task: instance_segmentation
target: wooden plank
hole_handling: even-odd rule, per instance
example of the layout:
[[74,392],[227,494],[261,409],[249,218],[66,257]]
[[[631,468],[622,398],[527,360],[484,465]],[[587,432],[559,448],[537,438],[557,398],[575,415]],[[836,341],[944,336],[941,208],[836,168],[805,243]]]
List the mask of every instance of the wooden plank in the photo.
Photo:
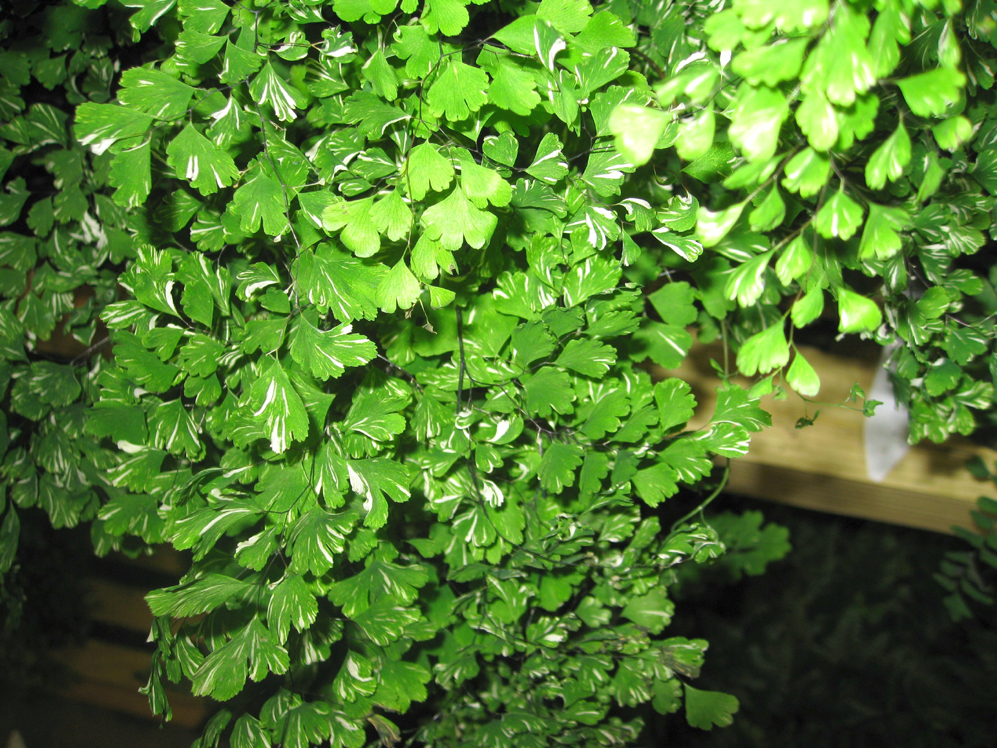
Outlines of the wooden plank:
[[[864,446],[864,416],[856,410],[833,406],[845,402],[854,382],[869,392],[876,372],[878,349],[850,348],[846,356],[803,346],[799,348],[821,376],[822,387],[818,398],[828,405],[809,405],[793,393],[781,401],[767,395],[761,405],[772,414],[773,427],[753,435],[748,455],[732,463],[730,488],[745,495],[840,514],[948,533],[953,525],[972,526],[970,514],[978,496],[986,492],[987,485],[975,480],[965,468],[965,461],[975,454],[992,463],[997,457],[997,452],[956,437],[941,445],[923,444],[912,447],[880,484],[867,477]],[[655,369],[656,377],[679,376],[691,384],[699,405],[689,427],[698,428],[708,421],[715,408],[715,391],[721,381],[710,365],[710,360],[723,361],[722,346],[697,346],[678,370]],[[818,408],[821,414],[813,426],[797,430],[796,423],[803,415],[812,417]]]
[[[85,646],[53,651],[53,656],[75,674],[74,680],[62,689],[61,693],[72,700],[130,714],[144,719],[157,720],[150,712],[147,698],[137,691],[147,683],[152,656],[149,652],[91,639]],[[206,701],[184,693],[170,691],[169,698],[176,724],[191,727],[199,725],[208,714]]]
[[92,606],[90,619],[98,622],[112,625],[147,634],[151,629],[153,617],[144,597],[147,590],[131,585],[122,584],[104,578],[94,577],[87,580]]
[[10,730],[15,727],[21,734],[27,748],[188,748],[199,735],[199,730],[172,722],[162,725],[147,718],[142,719],[72,700],[58,694],[48,694],[43,698],[27,693],[8,693],[0,701],[0,746]]
[[938,532],[949,532],[952,525],[970,526],[965,502],[877,484],[866,483],[829,476],[817,477],[812,473],[743,460],[733,462],[728,487],[732,492],[785,504],[818,511],[879,521]]
[[189,568],[189,555],[174,549],[168,545],[161,545],[155,547],[155,552],[151,555],[139,555],[134,558],[119,552],[112,553],[107,557],[111,561],[126,566],[144,569],[168,575],[175,578],[182,576]]
[[[62,694],[73,701],[104,709],[126,714],[149,722],[160,722],[162,718],[152,715],[147,697],[134,689],[99,683],[83,682],[72,684],[63,690]],[[171,723],[184,728],[199,728],[209,713],[205,705],[193,697],[171,693],[168,698],[173,714]]]
[[[91,638],[84,646],[65,649],[53,653],[55,658],[68,668],[75,678],[59,692],[70,700],[148,720],[159,721],[150,712],[147,697],[137,692],[148,680],[152,654],[150,650],[126,646]],[[146,589],[98,577],[87,579],[92,606],[90,620],[147,635],[151,627],[153,617],[144,599]],[[191,696],[182,687],[166,683],[175,723],[184,727],[197,728],[209,713],[207,700]]]
[[83,646],[57,650],[54,654],[57,660],[69,668],[87,683],[96,683],[127,688],[143,686],[146,682],[150,668],[151,657],[150,652],[92,639]]

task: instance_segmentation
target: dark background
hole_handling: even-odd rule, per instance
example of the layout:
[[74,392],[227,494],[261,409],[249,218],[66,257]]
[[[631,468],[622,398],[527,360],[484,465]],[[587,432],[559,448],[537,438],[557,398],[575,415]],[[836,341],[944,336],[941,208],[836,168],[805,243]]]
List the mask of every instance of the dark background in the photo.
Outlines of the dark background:
[[[768,520],[788,527],[793,550],[761,576],[734,581],[724,566],[694,576],[675,588],[677,616],[667,633],[709,640],[706,665],[695,687],[734,693],[741,702],[733,726],[706,732],[687,727],[682,713],[663,718],[649,710],[635,715],[646,719],[641,746],[697,748],[824,748],[902,745],[906,748],[997,747],[997,630],[993,608],[978,607],[973,620],[953,623],[942,602],[944,592],[932,578],[945,552],[967,548],[952,537],[758,502],[727,495],[714,502],[715,511],[761,510]],[[198,734],[171,723],[162,728],[153,721],[127,717],[53,696],[50,688],[68,676],[46,653],[53,648],[81,642],[89,636],[114,636],[87,621],[87,598],[80,582],[96,567],[86,530],[52,531],[43,516],[26,511],[18,580],[25,597],[22,625],[14,630],[0,622],[0,747],[15,727],[23,734],[27,748],[187,747]]]
[[945,593],[933,578],[946,551],[966,551],[967,545],[953,537],[724,496],[728,509],[756,508],[789,530],[793,550],[763,575],[726,586],[707,574],[676,601],[677,616],[669,632],[709,640],[705,669],[694,686],[733,693],[741,702],[732,727],[705,732],[688,728],[680,717],[646,729],[647,745],[676,745],[691,748],[796,746],[811,748],[897,746],[911,748],[997,747],[997,619],[993,608],[978,607],[974,619],[954,624],[942,602]]

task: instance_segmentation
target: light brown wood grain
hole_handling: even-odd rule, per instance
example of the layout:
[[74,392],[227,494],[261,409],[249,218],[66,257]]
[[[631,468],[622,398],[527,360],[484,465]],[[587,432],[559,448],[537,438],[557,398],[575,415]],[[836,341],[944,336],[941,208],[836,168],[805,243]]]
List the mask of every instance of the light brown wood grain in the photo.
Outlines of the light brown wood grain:
[[149,633],[153,620],[153,616],[144,598],[147,590],[131,585],[123,584],[99,577],[94,577],[87,580],[91,605],[90,618],[95,621],[120,627],[145,634]]
[[[867,477],[864,446],[864,416],[858,411],[834,406],[845,402],[854,382],[869,391],[878,365],[874,350],[856,346],[834,354],[801,345],[801,350],[817,371],[823,384],[817,398],[828,405],[808,404],[791,392],[783,401],[766,395],[761,406],[772,414],[773,427],[753,435],[748,455],[732,463],[729,489],[745,495],[834,513],[949,533],[953,524],[972,527],[970,512],[979,496],[987,492],[988,485],[975,480],[965,468],[965,461],[976,454],[991,464],[997,457],[997,452],[957,438],[940,445],[925,443],[912,447],[880,484]],[[722,361],[721,345],[697,346],[678,370],[654,369],[655,377],[678,376],[690,383],[699,403],[690,427],[697,428],[708,421],[715,408],[715,392],[721,381],[708,362],[712,359]],[[796,423],[802,416],[812,416],[820,409],[815,425],[798,430]]]
[[[150,711],[147,697],[137,691],[147,682],[151,665],[151,650],[128,646],[92,637],[85,645],[56,651],[52,655],[70,670],[73,679],[60,691],[62,696],[74,701],[148,720],[159,721]],[[129,584],[104,576],[91,576],[87,581],[91,621],[146,635],[150,631],[153,617],[143,596],[149,591],[138,583]],[[178,578],[186,569],[186,557],[166,546],[157,549],[155,554],[132,559],[122,554],[113,554],[112,567],[132,567],[154,572],[165,579]],[[166,683],[175,723],[183,727],[198,727],[209,713],[209,700],[191,696],[186,687]],[[104,631],[105,638],[113,635]]]
[[[151,714],[147,697],[137,691],[147,683],[152,656],[146,651],[91,639],[84,646],[59,650],[53,653],[56,659],[69,668],[75,677],[61,691],[63,695],[75,701],[130,714],[144,719],[159,720]],[[169,691],[169,699],[173,712],[173,721],[182,726],[191,727],[199,725],[208,714],[207,702],[184,693]]]
[[189,553],[177,551],[170,545],[155,546],[155,552],[151,555],[142,554],[133,558],[121,552],[113,552],[107,558],[117,564],[139,568],[161,573],[178,578],[188,571],[190,558]]

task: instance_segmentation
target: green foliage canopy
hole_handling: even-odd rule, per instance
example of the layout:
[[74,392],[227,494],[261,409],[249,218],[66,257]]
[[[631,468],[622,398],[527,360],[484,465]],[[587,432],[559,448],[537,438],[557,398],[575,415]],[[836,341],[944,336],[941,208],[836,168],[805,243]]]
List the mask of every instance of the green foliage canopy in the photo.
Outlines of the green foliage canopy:
[[[68,26],[52,32],[52,11],[26,3],[22,25],[1,27],[18,45],[1,60],[5,186],[1,202],[3,384],[9,391],[0,572],[13,565],[19,510],[41,505],[58,525],[91,520],[97,552],[164,542],[192,553],[193,566],[177,586],[149,593],[157,649],[146,693],[155,712],[170,715],[163,680],[189,680],[194,691],[228,703],[206,727],[201,746],[215,745],[227,729],[232,746],[395,743],[411,709],[411,740],[423,745],[628,744],[641,728],[624,710],[646,704],[706,729],[730,723],[736,699],[693,687],[707,643],[667,636],[675,565],[706,562],[725,552],[720,535],[695,512],[675,521],[669,498],[709,479],[715,458],[738,458],[769,419],[756,400],[783,382],[808,398],[819,392],[819,376],[796,349],[794,335],[836,301],[840,332],[903,342],[892,363],[901,398],[913,411],[912,439],[970,432],[991,401],[993,285],[962,259],[983,247],[993,208],[988,2],[963,10],[950,3],[753,2],[590,5],[586,0],[465,4],[464,0],[293,0],[229,5],[218,0],[134,0],[125,7],[81,0]],[[703,341],[726,334],[752,390],[725,381],[706,426],[687,429],[697,401],[681,379],[651,380],[646,363],[675,369],[693,346],[692,324]],[[47,338],[67,312],[66,329],[86,346],[95,341],[98,312],[114,343],[113,363],[87,352],[69,363],[39,359],[34,340]],[[723,521],[729,538],[760,537],[749,571],[783,555],[787,545],[750,518]],[[76,115],[20,98],[33,85],[59,89]],[[29,164],[50,173],[50,195],[27,187]],[[85,283],[96,295],[76,310],[71,293]],[[142,52],[115,57],[134,40]]]
[[623,106],[610,121],[620,151],[635,164],[646,163],[661,148],[672,148],[686,162],[682,172],[723,189],[699,190],[694,240],[712,251],[712,271],[700,270],[700,293],[707,284],[718,292],[706,311],[712,319],[733,322],[732,333],[742,341],[737,367],[746,375],[777,373],[801,395],[814,396],[820,379],[797,350],[787,370],[794,333],[820,318],[827,296],[837,302],[839,333],[860,333],[882,344],[899,343],[888,365],[898,400],[911,412],[910,442],[943,440],[954,433],[967,435],[991,419],[997,363],[993,348],[995,303],[993,266],[988,257],[973,258],[993,237],[995,126],[993,103],[995,25],[990,2],[764,2],[743,1],[720,7],[694,30],[679,30],[672,20],[650,25],[675,42],[660,66],[669,73],[650,104]]

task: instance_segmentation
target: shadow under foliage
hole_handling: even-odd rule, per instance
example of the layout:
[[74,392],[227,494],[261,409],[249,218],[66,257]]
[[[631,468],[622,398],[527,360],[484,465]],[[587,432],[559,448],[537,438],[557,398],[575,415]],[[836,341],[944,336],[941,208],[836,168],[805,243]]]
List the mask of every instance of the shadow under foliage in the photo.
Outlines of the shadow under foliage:
[[[981,613],[989,618],[953,623],[942,602],[944,593],[932,578],[944,553],[965,546],[958,538],[764,504],[765,519],[788,527],[793,550],[763,575],[734,583],[724,565],[686,579],[681,587],[682,605],[670,631],[677,635],[705,637],[710,643],[706,669],[696,686],[734,693],[741,702],[732,726],[706,733],[686,727],[681,719],[656,720],[649,714],[643,744],[714,748],[768,746],[820,748],[902,745],[906,748],[993,747],[997,726],[997,633],[991,611]],[[753,502],[727,497],[725,504],[738,510],[755,507]]]
[[25,511],[22,515],[18,564],[2,582],[0,593],[0,698],[41,693],[66,681],[70,673],[50,655],[51,650],[85,643],[90,628],[89,611],[84,581],[93,553],[87,528],[53,529],[47,517],[36,511]]

